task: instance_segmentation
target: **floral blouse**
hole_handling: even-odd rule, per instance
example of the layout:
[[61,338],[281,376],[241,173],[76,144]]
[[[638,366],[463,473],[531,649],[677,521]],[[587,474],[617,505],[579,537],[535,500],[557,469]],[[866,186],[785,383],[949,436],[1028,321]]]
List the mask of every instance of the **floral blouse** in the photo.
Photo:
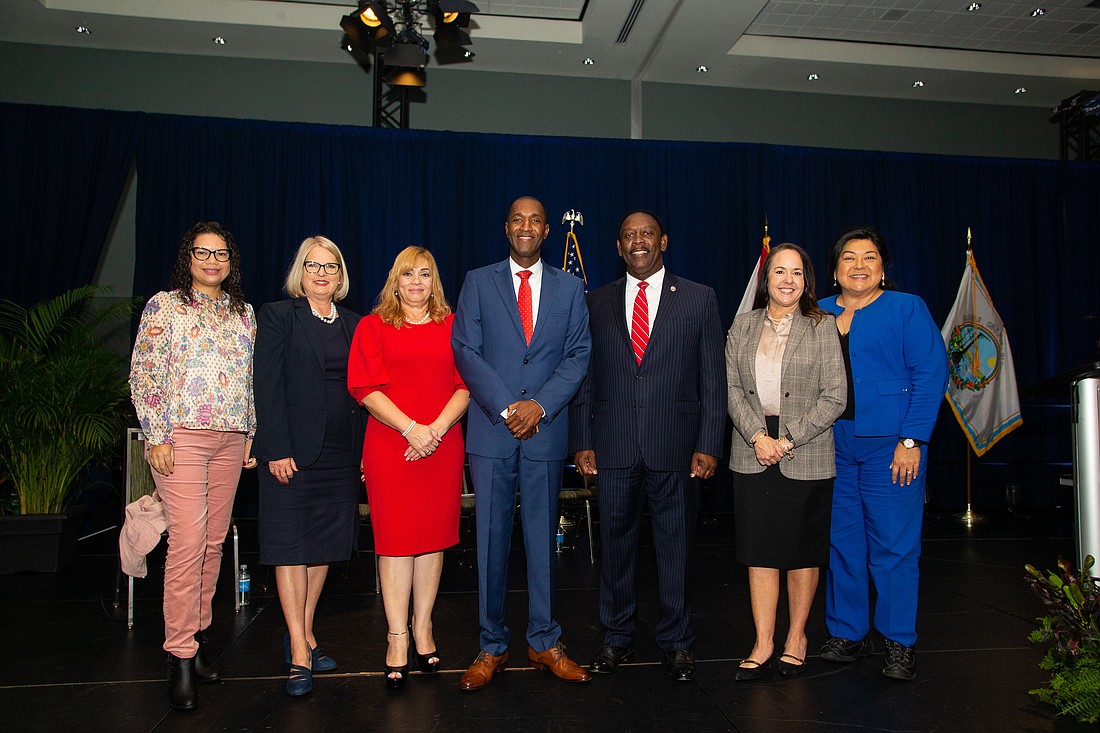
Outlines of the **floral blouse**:
[[252,439],[256,426],[253,395],[253,352],[256,330],[256,320],[252,306],[247,303],[244,315],[232,312],[228,294],[214,300],[199,292],[194,292],[194,305],[186,305],[177,291],[159,292],[148,301],[143,312],[132,356],[130,379],[131,396],[142,428],[151,446],[172,443],[175,427],[245,433]]

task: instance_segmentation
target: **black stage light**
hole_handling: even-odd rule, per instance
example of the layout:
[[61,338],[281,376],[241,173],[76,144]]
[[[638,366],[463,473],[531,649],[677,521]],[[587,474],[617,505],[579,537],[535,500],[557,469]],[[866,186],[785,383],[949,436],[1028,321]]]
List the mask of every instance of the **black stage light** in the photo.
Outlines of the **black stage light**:
[[423,69],[393,68],[387,71],[384,80],[386,84],[392,87],[424,87],[426,84],[426,73]]
[[395,44],[383,53],[383,66],[388,67],[393,67],[415,69],[423,69],[426,65],[427,57],[420,44],[400,42]]
[[353,43],[363,49],[367,49],[371,40],[380,39],[388,35],[393,36],[397,35],[396,28],[383,0],[360,0],[357,10],[350,14],[342,17],[340,25]]

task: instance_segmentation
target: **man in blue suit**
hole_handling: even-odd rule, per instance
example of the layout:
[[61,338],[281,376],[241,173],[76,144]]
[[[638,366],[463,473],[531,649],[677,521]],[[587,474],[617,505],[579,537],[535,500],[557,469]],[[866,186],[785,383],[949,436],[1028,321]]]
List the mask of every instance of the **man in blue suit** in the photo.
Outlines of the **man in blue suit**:
[[604,643],[591,664],[592,672],[611,673],[632,654],[635,630],[637,546],[642,513],[648,501],[656,553],[661,611],[655,634],[658,645],[666,653],[665,670],[674,680],[688,681],[694,678],[688,562],[699,505],[699,480],[712,477],[721,453],[726,417],[726,385],[723,336],[714,290],[666,272],[662,261],[668,238],[658,217],[649,211],[633,211],[621,220],[617,242],[618,253],[625,261],[628,275],[589,294],[593,348],[590,370],[572,405],[571,444],[579,473],[599,476],[598,490],[601,512],[602,565],[600,587],[600,620],[605,630]]
[[502,262],[468,272],[458,300],[452,335],[457,367],[479,409],[469,410],[466,445],[477,502],[476,519],[479,584],[480,652],[459,683],[464,691],[482,688],[507,665],[510,636],[505,617],[508,565],[517,494],[521,495],[520,509],[527,566],[529,613],[527,633],[529,663],[568,681],[589,682],[589,672],[567,657],[560,641],[561,629],[553,617],[554,573],[554,540],[558,519],[557,504],[568,441],[568,406],[588,370],[591,346],[582,280],[542,263],[540,246],[550,231],[543,205],[533,197],[522,197],[513,202],[504,225],[511,255]]

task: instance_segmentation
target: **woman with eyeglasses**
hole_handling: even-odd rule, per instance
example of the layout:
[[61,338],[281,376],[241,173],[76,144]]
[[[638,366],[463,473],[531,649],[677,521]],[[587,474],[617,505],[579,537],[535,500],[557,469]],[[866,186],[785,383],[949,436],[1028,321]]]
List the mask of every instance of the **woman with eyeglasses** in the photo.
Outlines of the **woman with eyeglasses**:
[[259,472],[259,518],[260,564],[275,565],[276,584],[288,631],[284,638],[284,655],[290,671],[285,690],[293,697],[311,692],[314,673],[335,670],[338,663],[320,650],[314,628],[315,613],[331,562],[346,561],[357,547],[359,479],[364,413],[346,389],[349,349],[360,315],[336,304],[349,293],[349,281],[341,251],[331,240],[316,235],[302,241],[285,279],[285,290],[291,299],[264,305],[259,313],[256,347],[256,396],[257,430],[254,452],[268,468]]
[[435,259],[425,248],[410,246],[398,253],[372,314],[363,318],[355,334],[349,363],[348,390],[369,412],[364,451],[370,458],[364,468],[383,600],[388,626],[385,678],[387,689],[401,689],[408,679],[410,651],[414,652],[421,673],[436,673],[442,661],[433,635],[432,614],[441,575],[443,550],[457,543],[462,476],[465,453],[462,431],[456,424],[469,406],[470,394],[456,368],[450,341],[454,316],[445,298]]
[[133,352],[130,379],[132,400],[147,440],[147,459],[167,516],[168,550],[165,565],[163,612],[168,663],[169,703],[178,710],[197,707],[196,681],[213,682],[221,678],[207,658],[205,632],[212,622],[212,601],[220,571],[222,552],[241,469],[256,466],[250,452],[256,424],[253,403],[253,346],[257,327],[252,307],[245,301],[240,282],[240,255],[230,233],[217,222],[199,222],[185,234],[171,278],[171,289],[154,294],[144,308]]

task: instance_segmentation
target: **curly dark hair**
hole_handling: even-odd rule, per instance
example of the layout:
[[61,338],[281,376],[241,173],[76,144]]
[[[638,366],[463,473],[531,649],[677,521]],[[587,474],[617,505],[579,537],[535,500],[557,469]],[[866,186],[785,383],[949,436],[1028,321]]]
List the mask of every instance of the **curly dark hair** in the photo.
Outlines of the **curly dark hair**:
[[192,249],[198,236],[205,233],[214,234],[223,240],[230,252],[230,269],[228,275],[221,285],[222,289],[230,298],[230,309],[239,314],[245,314],[246,302],[241,282],[240,271],[240,255],[231,233],[218,222],[206,221],[197,223],[186,232],[180,246],[170,281],[170,289],[178,289],[182,300],[189,305],[193,305],[195,297],[192,287],[192,276],[190,271],[192,259]]

